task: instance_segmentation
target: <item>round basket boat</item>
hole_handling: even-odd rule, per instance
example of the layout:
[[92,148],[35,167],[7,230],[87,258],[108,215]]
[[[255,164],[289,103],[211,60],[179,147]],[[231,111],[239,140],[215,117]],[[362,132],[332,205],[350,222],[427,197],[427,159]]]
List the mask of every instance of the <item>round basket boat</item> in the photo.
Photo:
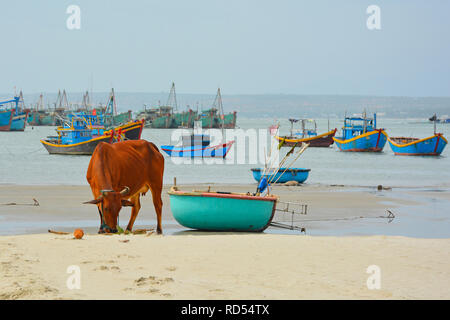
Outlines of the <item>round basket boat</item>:
[[[301,183],[305,182],[307,179],[311,170],[312,169],[298,168],[290,168],[286,170],[286,168],[281,168],[276,172],[270,171],[263,175],[269,181],[280,183],[284,183],[290,181],[295,181]],[[254,179],[259,182],[263,176],[262,174],[265,169],[255,168],[251,169]]]
[[235,231],[258,232],[264,231],[271,223],[275,211],[278,198],[275,196],[256,196],[248,194],[241,194],[226,192],[211,192],[207,191],[203,192],[199,191],[190,192],[180,191],[173,187],[169,192],[171,211],[176,221],[187,228],[202,230],[217,231]]

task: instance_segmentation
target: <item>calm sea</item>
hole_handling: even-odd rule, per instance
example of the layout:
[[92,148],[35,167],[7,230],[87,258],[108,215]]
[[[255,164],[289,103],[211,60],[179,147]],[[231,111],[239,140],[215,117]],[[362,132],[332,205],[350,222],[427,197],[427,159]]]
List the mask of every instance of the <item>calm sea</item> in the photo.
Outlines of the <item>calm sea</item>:
[[[378,154],[368,153],[340,153],[335,146],[328,148],[309,148],[295,164],[295,167],[310,168],[311,172],[307,184],[334,184],[364,186],[384,185],[389,186],[421,186],[446,187],[450,186],[450,160],[448,147],[440,157],[416,157],[394,156],[387,142],[384,151]],[[38,140],[55,133],[55,127],[27,127],[25,132],[0,132],[0,184],[35,185],[86,185],[86,172],[90,158],[89,156],[68,156],[50,155]],[[180,165],[172,163],[170,158],[166,156],[165,183],[171,183],[176,176],[179,184],[203,183],[245,184],[254,182],[250,169],[254,167],[261,167],[262,163],[229,164],[225,165],[185,164]],[[424,120],[397,120],[378,118],[378,126],[386,129],[388,134],[394,136],[404,136],[427,137],[433,134],[433,124]],[[158,145],[170,144],[173,130],[144,129],[143,138]],[[274,119],[248,119],[238,118],[238,125],[242,130],[255,129],[266,129],[278,120]],[[342,128],[342,121],[334,119],[317,119],[319,133],[326,132],[329,128]],[[285,119],[280,121],[281,134],[288,134],[290,126],[289,122]],[[437,130],[448,137],[450,133],[450,125],[438,124]],[[247,159],[251,148],[247,145]],[[267,149],[271,148],[269,143]]]

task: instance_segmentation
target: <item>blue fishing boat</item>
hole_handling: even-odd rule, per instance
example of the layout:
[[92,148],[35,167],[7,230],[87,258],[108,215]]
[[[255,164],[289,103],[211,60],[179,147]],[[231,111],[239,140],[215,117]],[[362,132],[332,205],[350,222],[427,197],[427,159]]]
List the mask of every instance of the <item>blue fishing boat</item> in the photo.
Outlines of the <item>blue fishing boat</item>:
[[311,170],[312,169],[298,168],[282,168],[274,170],[270,170],[266,173],[263,174],[264,169],[256,168],[251,169],[254,179],[258,182],[260,182],[262,178],[266,178],[270,183],[270,181],[280,183],[285,183],[289,181],[295,181],[301,183],[305,182],[307,179]]
[[240,193],[200,191],[187,192],[178,190],[177,187],[172,187],[169,193],[171,211],[176,221],[187,228],[212,231],[233,231],[262,232],[269,226],[272,221],[276,208],[278,197],[273,195],[261,196]]
[[183,136],[180,145],[165,145],[161,146],[162,150],[172,157],[186,157],[191,158],[198,157],[202,158],[206,157],[215,158],[225,158],[228,153],[233,145],[234,141],[231,141],[217,145],[211,146],[210,143],[210,136],[202,134],[194,134],[187,136]]
[[377,129],[376,124],[376,114],[374,114],[373,118],[367,118],[366,116],[360,117],[345,117],[344,121],[344,125],[342,129],[343,135],[341,138],[333,137],[333,139],[340,150],[347,152],[382,152],[387,140],[387,135],[384,129]]
[[439,119],[435,113],[433,116],[429,118],[429,122],[430,121],[437,123],[450,123],[450,117],[447,115],[441,116]]
[[92,130],[92,136],[110,135],[114,133],[119,140],[140,140],[142,132],[145,124],[145,120],[131,120],[124,123],[111,126],[111,120],[107,120],[108,117],[105,118],[105,113],[97,114],[94,109],[94,112],[80,112],[76,113],[77,116],[84,118],[86,126]]
[[[334,142],[332,138],[335,136],[337,130],[336,128],[332,130],[325,133],[319,134],[317,132],[317,125],[315,120],[311,119],[294,119],[293,118],[289,119],[291,123],[290,135],[286,136],[274,136],[280,143],[281,147],[288,147],[299,146],[303,143],[308,143],[310,147],[327,147],[331,146]],[[298,123],[296,122],[300,122],[301,126],[301,131],[294,133],[293,129],[294,123]],[[314,127],[308,127],[308,123],[310,126],[312,123]]]
[[0,131],[24,131],[27,123],[27,119],[29,111],[19,107],[20,98],[21,97],[17,96],[13,98],[15,99],[0,102]]
[[438,156],[441,154],[448,142],[444,136],[440,133],[435,133],[434,135],[423,139],[416,138],[410,137],[389,137],[388,140],[392,150],[395,155],[420,156]]
[[90,126],[85,117],[85,114],[72,114],[68,116],[68,120],[63,126],[56,128],[57,136],[50,136],[43,140],[41,142],[50,154],[73,155],[91,155],[99,143],[102,142],[112,143],[115,137],[114,130],[111,131],[111,134],[99,134],[100,130],[95,134],[96,131]]

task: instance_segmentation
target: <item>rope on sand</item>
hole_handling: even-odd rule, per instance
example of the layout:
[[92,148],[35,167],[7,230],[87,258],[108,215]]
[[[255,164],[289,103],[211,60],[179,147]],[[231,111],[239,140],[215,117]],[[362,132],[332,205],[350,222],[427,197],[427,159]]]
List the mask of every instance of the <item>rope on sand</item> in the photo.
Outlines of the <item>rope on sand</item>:
[[386,210],[388,214],[386,215],[388,216],[358,216],[352,217],[334,218],[328,217],[330,218],[318,219],[304,219],[296,220],[293,222],[311,222],[332,221],[352,220],[363,219],[389,219],[388,223],[392,222],[395,218],[395,216],[390,210]]
[[40,205],[37,199],[33,198],[34,203],[30,204],[32,203],[25,204],[17,203],[12,202],[14,203],[8,203],[0,204],[0,205],[5,206],[40,206]]

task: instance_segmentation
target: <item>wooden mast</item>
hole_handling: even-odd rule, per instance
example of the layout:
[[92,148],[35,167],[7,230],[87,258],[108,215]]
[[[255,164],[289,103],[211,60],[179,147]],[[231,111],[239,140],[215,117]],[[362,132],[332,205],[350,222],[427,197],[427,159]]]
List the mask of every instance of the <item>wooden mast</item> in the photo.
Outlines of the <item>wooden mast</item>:
[[171,106],[172,108],[172,114],[174,109],[173,105],[175,106],[175,110],[178,111],[177,105],[176,92],[175,88],[175,84],[173,81],[172,84],[171,88],[167,102],[166,106]]

